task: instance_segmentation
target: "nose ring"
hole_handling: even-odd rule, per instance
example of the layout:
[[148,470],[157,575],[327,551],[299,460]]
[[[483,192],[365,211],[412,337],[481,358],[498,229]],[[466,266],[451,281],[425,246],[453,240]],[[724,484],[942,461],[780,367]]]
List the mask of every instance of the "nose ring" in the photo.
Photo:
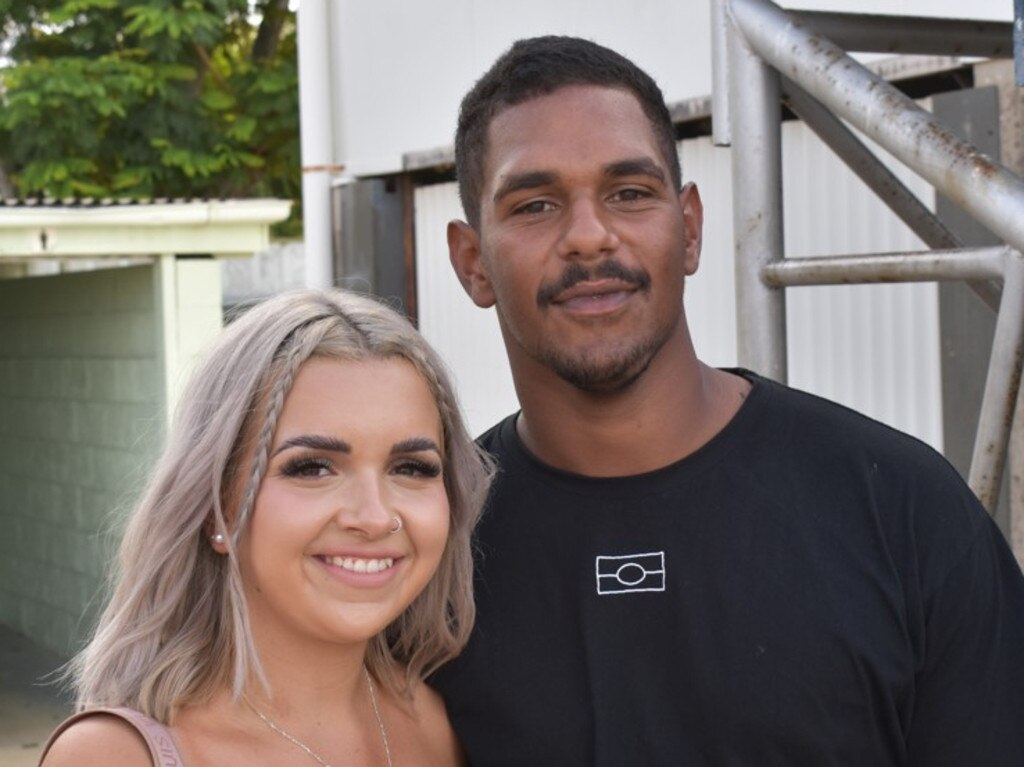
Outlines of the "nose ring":
[[402,518],[395,514],[392,518],[392,525],[387,532],[390,534],[396,534],[403,528],[404,524]]

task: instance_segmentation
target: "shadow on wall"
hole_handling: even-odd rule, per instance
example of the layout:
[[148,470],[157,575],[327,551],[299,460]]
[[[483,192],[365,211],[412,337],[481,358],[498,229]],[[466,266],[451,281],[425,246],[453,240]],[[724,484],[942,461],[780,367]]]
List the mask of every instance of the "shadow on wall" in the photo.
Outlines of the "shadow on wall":
[[71,702],[55,683],[55,673],[63,663],[64,659],[8,628],[0,625],[0,767],[33,767],[37,764],[41,750],[53,728],[71,712]]

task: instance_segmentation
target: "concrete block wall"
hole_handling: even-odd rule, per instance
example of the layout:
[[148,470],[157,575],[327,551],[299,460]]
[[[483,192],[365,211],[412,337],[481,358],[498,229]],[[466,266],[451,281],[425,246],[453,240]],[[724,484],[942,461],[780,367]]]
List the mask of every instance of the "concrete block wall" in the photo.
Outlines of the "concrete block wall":
[[0,281],[0,621],[65,656],[75,649],[90,629],[103,596],[104,576],[114,548],[120,520],[118,513],[129,505],[145,466],[155,454],[164,431],[164,393],[153,265],[82,273]]
[[171,404],[193,358],[221,327],[219,266],[215,261],[162,257],[150,265],[0,281],[0,622],[67,657],[86,639],[105,597],[105,586],[123,521],[161,447]]

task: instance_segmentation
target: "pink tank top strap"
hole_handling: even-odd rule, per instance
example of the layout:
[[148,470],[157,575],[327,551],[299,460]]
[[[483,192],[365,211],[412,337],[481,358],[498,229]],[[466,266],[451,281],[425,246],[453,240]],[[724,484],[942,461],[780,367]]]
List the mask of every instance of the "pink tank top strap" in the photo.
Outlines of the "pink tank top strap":
[[45,756],[58,736],[75,723],[84,718],[96,715],[109,715],[121,718],[136,729],[147,743],[154,767],[184,767],[184,762],[168,728],[155,720],[137,711],[127,708],[97,708],[78,713],[70,717],[60,724],[51,736],[43,750],[41,758]]

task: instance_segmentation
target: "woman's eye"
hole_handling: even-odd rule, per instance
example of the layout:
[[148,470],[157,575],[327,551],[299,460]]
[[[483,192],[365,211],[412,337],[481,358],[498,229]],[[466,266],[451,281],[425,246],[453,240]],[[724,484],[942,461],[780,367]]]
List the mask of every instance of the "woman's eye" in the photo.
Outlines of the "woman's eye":
[[439,476],[442,471],[441,464],[429,461],[408,459],[397,463],[393,469],[394,473],[403,476],[427,478],[434,478]]
[[280,473],[284,476],[288,477],[309,478],[321,477],[330,475],[333,470],[333,466],[327,458],[312,457],[293,459],[282,466]]

